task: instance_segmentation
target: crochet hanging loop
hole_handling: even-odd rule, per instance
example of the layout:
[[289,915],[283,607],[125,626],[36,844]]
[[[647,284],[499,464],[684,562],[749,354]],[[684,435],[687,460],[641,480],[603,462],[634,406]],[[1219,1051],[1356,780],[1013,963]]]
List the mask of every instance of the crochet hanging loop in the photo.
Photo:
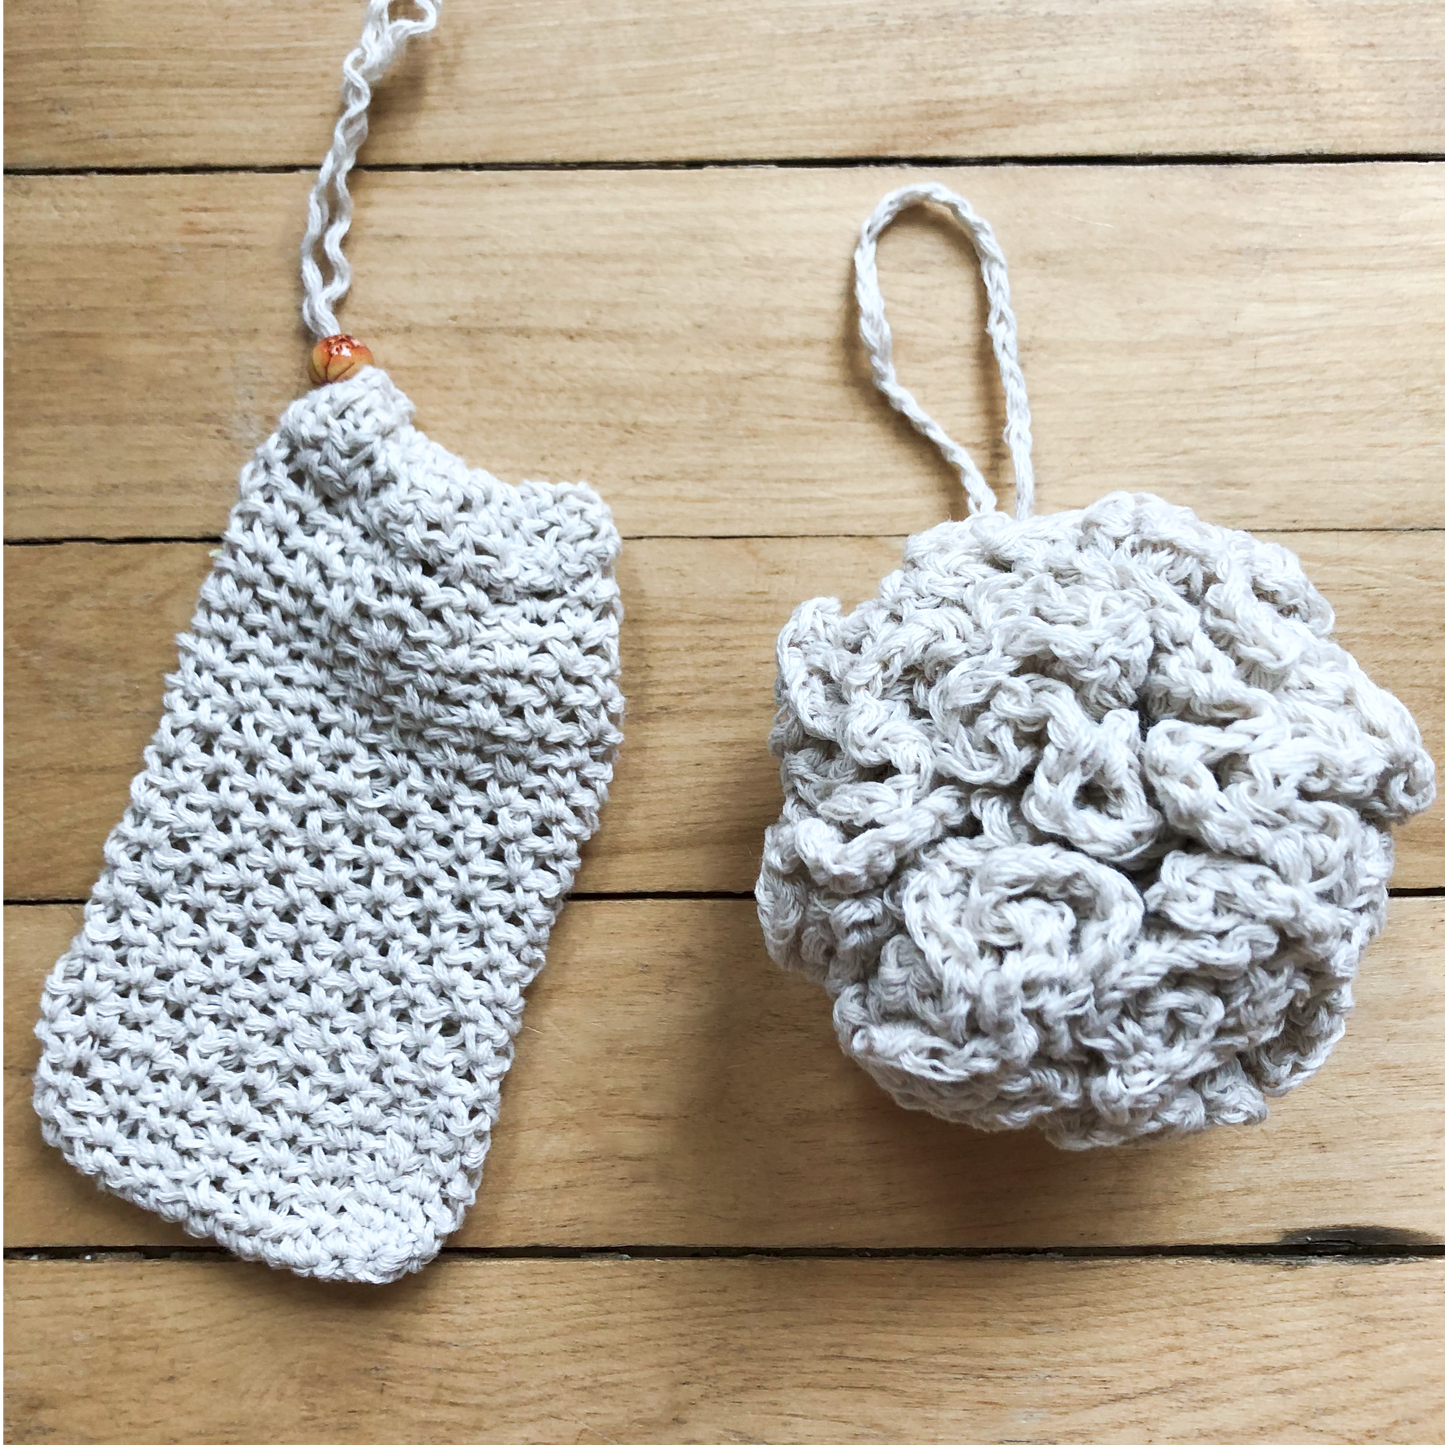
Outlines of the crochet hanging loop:
[[884,197],[864,224],[855,253],[856,289],[860,336],[869,355],[874,382],[892,406],[905,416],[917,431],[934,443],[959,474],[972,513],[996,512],[996,496],[966,449],[953,440],[898,381],[892,357],[892,333],[886,317],[877,268],[877,238],[902,211],[931,201],[945,209],[967,234],[978,258],[988,301],[987,327],[1003,383],[1006,422],[1003,435],[1010,452],[1015,484],[1015,517],[1022,521],[1031,514],[1034,490],[1029,407],[1017,350],[1017,325],[1010,303],[1006,261],[990,226],[965,199],[938,183],[921,183],[897,189]]
[[[301,267],[304,295],[302,314],[309,331],[319,340],[340,332],[334,308],[350,289],[351,271],[342,248],[351,223],[352,199],[346,181],[368,132],[368,113],[374,85],[380,81],[411,37],[436,28],[441,0],[411,0],[411,14],[392,16],[393,0],[367,0],[366,16],[360,41],[343,62],[342,110],[334,129],[332,142],[310,193],[306,228],[301,247]],[[326,265],[318,261],[318,248]]]

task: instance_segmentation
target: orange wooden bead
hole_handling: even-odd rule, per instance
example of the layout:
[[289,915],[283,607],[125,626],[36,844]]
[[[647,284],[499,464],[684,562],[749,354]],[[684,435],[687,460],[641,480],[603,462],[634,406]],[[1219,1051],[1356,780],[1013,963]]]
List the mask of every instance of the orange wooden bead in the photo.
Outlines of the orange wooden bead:
[[344,380],[352,376],[363,367],[374,364],[374,358],[366,345],[350,335],[336,334],[322,339],[315,344],[308,361],[308,374],[313,384],[320,385]]

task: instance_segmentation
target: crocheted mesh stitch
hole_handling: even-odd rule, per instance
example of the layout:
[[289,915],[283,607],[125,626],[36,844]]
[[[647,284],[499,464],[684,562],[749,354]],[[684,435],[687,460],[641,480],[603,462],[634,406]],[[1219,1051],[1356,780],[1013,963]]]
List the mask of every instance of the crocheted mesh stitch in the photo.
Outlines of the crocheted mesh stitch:
[[604,502],[585,485],[504,484],[463,464],[410,425],[411,405],[379,369],[298,400],[241,476],[241,493],[165,694],[164,713],[76,938],[44,990],[35,1099],[46,1139],[103,1186],[245,1256],[325,1278],[384,1282],[427,1262],[473,1201],[529,984],[605,798],[619,737],[617,535]]
[[1056,1145],[1079,1148],[1264,1118],[1266,1102],[1314,1073],[1342,1032],[1360,952],[1382,925],[1393,850],[1388,828],[1432,801],[1434,770],[1410,714],[1330,638],[1334,617],[1292,553],[1149,496],[1114,493],[1084,510],[1021,521],[988,512],[910,538],[903,567],[849,615],[831,598],[803,603],[779,638],[775,752],[781,760],[784,812],[767,835],[757,901],[772,957],[827,987],[841,1044],[899,1103],[991,1131],[1039,1123]]

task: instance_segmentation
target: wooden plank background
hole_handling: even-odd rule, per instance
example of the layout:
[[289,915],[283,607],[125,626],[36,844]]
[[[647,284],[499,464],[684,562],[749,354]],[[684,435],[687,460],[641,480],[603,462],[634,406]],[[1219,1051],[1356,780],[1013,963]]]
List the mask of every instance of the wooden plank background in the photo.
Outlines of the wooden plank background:
[[[859,221],[905,176],[945,179],[993,221],[1011,261],[1044,511],[1080,505],[1115,487],[1152,491],[1293,546],[1337,609],[1341,637],[1445,754],[1445,439],[1440,401],[1445,370],[1445,9],[1397,0],[976,0],[717,0],[447,0],[442,26],[382,89],[358,194],[348,326],[369,339],[439,441],[502,476],[587,477],[611,500],[622,530],[628,734],[611,803],[530,1005],[478,1207],[434,1267],[384,1291],[319,1286],[235,1263],[89,1185],[40,1142],[28,1101],[40,980],[75,928],[246,455],[303,383],[295,256],[306,189],[332,123],[337,65],[360,20],[357,0],[297,7],[274,0],[12,0],[6,24],[6,571],[5,1182],[8,1438],[77,1441],[824,1441],[1435,1441],[1445,1405],[1445,995],[1445,812],[1401,831],[1389,930],[1366,959],[1349,1034],[1324,1071],[1259,1129],[1074,1157],[1027,1136],[981,1136],[898,1110],[836,1050],[824,996],[766,961],[748,894],[778,790],[765,743],[776,628],[804,596],[864,597],[897,561],[904,535],[962,510],[950,474],[877,399],[851,333],[850,254]],[[903,378],[997,476],[1001,414],[967,245],[916,216],[889,232],[881,260]]]
[[[903,156],[1387,153],[1445,151],[1438,57],[1445,52],[1445,12],[1410,0],[1107,0],[1069,7],[1052,0],[915,0],[888,6],[872,0],[567,0],[448,0],[448,17],[423,56],[411,57],[378,107],[371,164]],[[300,7],[278,0],[179,5],[172,0],[12,0],[7,9],[6,141],[11,164],[48,167],[283,164],[313,167],[332,120],[337,60],[355,40],[355,7],[334,0]]]
[[29,1423],[29,1437],[180,1445],[228,1439],[391,1445],[390,1421],[405,1421],[405,1440],[630,1441],[783,1441],[806,1445],[862,1445],[894,1440],[1036,1442],[1053,1445],[1258,1440],[1277,1445],[1333,1445],[1438,1439],[1438,1385],[1421,1366],[1422,1342],[1438,1339],[1445,1322],[1438,1264],[1401,1262],[1376,1267],[1162,1260],[452,1260],[383,1291],[320,1285],[230,1263],[118,1261],[10,1266],[11,1411]]
[[[503,476],[586,477],[607,494],[625,536],[880,534],[914,531],[961,510],[956,479],[875,394],[852,334],[851,257],[858,226],[883,191],[921,173],[960,188],[994,224],[1009,256],[1045,507],[1078,507],[1115,488],[1156,491],[1224,524],[1275,529],[1444,526],[1438,382],[1445,360],[1445,174],[1434,164],[1363,165],[1074,166],[906,171],[890,167],[605,172],[426,172],[362,176],[350,252],[358,275],[346,318],[419,405],[419,423],[450,447]],[[310,175],[16,176],[8,192],[7,536],[28,538],[211,535],[221,532],[239,462],[299,387],[305,357],[294,259]],[[910,215],[884,237],[879,251],[902,376],[994,476],[1005,468],[999,398],[971,250],[944,226]]]

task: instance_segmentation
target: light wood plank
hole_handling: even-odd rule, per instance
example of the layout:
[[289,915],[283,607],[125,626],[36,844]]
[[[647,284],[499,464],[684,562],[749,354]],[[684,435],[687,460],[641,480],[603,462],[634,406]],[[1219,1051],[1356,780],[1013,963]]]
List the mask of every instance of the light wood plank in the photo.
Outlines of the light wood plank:
[[[775,633],[798,602],[823,593],[858,601],[898,562],[901,538],[638,540],[625,545],[619,573],[624,601],[623,686],[628,699],[627,734],[601,831],[589,849],[579,885],[588,892],[752,889],[764,827],[777,815],[779,793],[766,739],[772,715]],[[163,674],[174,665],[173,634],[187,623],[210,550],[202,544],[64,545],[7,549],[6,888],[11,898],[79,898],[93,883],[104,837],[121,812],[144,745],[154,730]],[[1445,757],[1445,700],[1438,683],[1445,661],[1445,572],[1439,533],[1293,534],[1287,537],[1339,614],[1339,636],[1374,677],[1411,706],[1434,753]],[[1445,809],[1436,808],[1399,831],[1395,883],[1402,888],[1445,884]]]
[[[1437,984],[1445,933],[1445,899],[1394,899],[1388,929],[1365,959],[1349,1033],[1319,1077],[1277,1104],[1268,1124],[1149,1147],[1064,1155],[1035,1136],[986,1136],[897,1109],[836,1047],[825,995],[766,959],[750,900],[578,901],[565,914],[530,1005],[478,1203],[453,1243],[474,1246],[1062,1246],[1267,1242],[1341,1227],[1403,1241],[1445,1241],[1445,1001]],[[6,909],[5,1241],[11,1246],[187,1243],[180,1229],[98,1191],[42,1142],[30,1107],[31,1031],[43,977],[79,925],[77,907]]]
[[[868,0],[733,0],[707,4],[626,0],[448,0],[440,30],[412,54],[385,93],[367,158],[390,163],[811,156],[1437,152],[1445,147],[1437,58],[1445,49],[1445,19],[1437,7],[1400,0],[1121,0],[1065,8],[1044,0],[982,0],[963,9],[944,0],[916,0],[882,9]],[[176,4],[167,0],[14,0],[7,8],[6,146],[11,166],[310,164],[320,157],[333,118],[339,62],[359,30],[357,3]]]
[[[587,477],[610,499],[625,535],[817,535],[915,531],[963,507],[958,481],[873,391],[853,333],[849,265],[859,223],[885,190],[919,171],[845,169],[362,176],[353,251],[358,287],[344,317],[419,404],[421,423],[446,445],[502,476]],[[1154,491],[1225,524],[1276,528],[1445,526],[1438,378],[1445,373],[1445,165],[1014,168],[933,172],[963,191],[995,225],[1012,262],[1044,511],[1081,505],[1117,487]],[[302,382],[295,254],[308,179],[304,174],[11,178],[7,191],[7,534],[12,537],[208,536],[220,531],[240,464]],[[943,224],[910,216],[885,238],[883,266],[903,378],[995,478],[1005,475],[998,394],[971,253]]]
[[1234,1445],[1357,1445],[1366,1440],[1418,1445],[1435,1438],[1445,1399],[1440,1359],[1445,1320],[1445,1261],[1285,1267],[1218,1261],[744,1260],[447,1261],[386,1290],[314,1285],[227,1263],[26,1263],[7,1266],[9,1438],[152,1445],[264,1440],[281,1445],[484,1439],[495,1444],[748,1441],[827,1445],[925,1441]]

